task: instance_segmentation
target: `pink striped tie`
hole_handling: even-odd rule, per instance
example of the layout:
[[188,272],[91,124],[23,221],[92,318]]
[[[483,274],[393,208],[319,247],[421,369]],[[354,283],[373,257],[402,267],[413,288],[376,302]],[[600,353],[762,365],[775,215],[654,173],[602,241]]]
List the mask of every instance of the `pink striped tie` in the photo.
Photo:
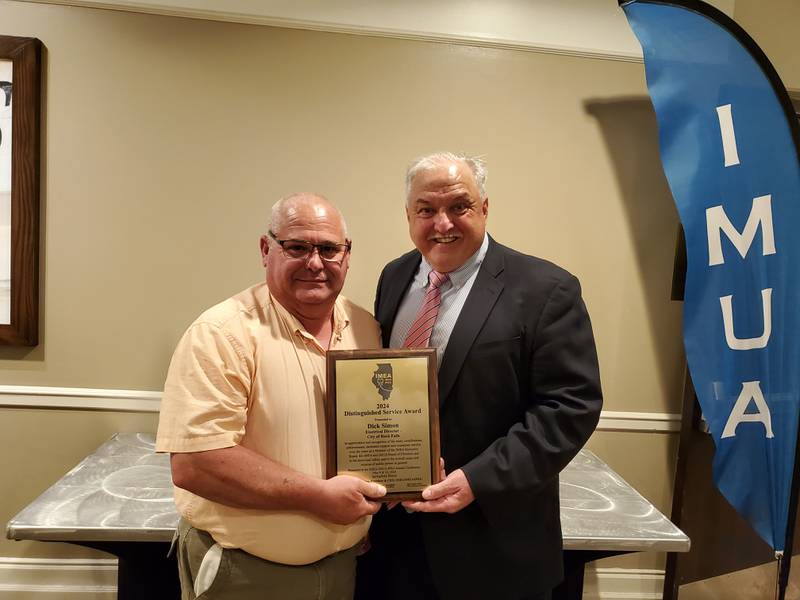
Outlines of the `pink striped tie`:
[[446,273],[442,273],[432,270],[429,275],[429,285],[422,305],[414,322],[407,333],[403,346],[405,348],[420,348],[428,346],[435,322],[438,315],[441,299],[440,286],[450,279]]

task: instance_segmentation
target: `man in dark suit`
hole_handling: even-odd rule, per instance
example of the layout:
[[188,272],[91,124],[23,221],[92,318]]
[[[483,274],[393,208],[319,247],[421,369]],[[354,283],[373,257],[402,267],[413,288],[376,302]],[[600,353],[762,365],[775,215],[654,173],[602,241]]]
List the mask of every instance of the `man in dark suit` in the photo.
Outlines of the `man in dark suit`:
[[372,550],[360,559],[358,597],[371,599],[546,599],[563,577],[558,475],[589,438],[598,421],[602,399],[593,333],[576,278],[552,263],[520,253],[497,243],[485,233],[489,202],[484,190],[485,168],[481,160],[446,152],[419,158],[409,168],[406,179],[408,228],[416,249],[387,264],[378,283],[375,308],[386,347],[432,346],[438,348],[441,444],[446,478],[422,492],[424,500],[377,513],[370,533]]

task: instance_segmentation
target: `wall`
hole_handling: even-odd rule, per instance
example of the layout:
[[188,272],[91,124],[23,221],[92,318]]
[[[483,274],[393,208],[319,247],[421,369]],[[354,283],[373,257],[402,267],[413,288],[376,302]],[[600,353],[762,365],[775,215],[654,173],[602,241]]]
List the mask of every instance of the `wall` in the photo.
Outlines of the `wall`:
[[[414,155],[450,148],[484,155],[489,163],[490,231],[499,241],[559,263],[580,277],[595,328],[608,412],[679,413],[683,371],[679,304],[669,300],[677,219],[658,161],[654,116],[647,97],[641,64],[495,49],[272,28],[6,1],[0,3],[0,34],[40,37],[45,45],[42,226],[42,343],[36,349],[0,349],[0,385],[32,386],[29,408],[1,409],[0,522],[4,522],[115,430],[154,430],[155,418],[145,413],[47,410],[34,407],[38,386],[159,391],[176,338],[202,309],[262,278],[257,249],[269,206],[281,195],[301,189],[321,191],[340,205],[348,220],[355,247],[346,293],[368,307],[372,302],[375,281],[382,265],[410,247],[402,211],[403,168]],[[589,445],[664,512],[669,512],[675,435],[603,431]],[[50,558],[100,556],[65,545],[1,541],[0,556]],[[658,569],[663,557],[641,554],[618,564]]]
[[791,90],[800,91],[800,62],[797,50],[797,32],[800,25],[800,3],[793,0],[737,0],[735,5],[734,18],[758,44],[768,57],[778,72],[785,86]]

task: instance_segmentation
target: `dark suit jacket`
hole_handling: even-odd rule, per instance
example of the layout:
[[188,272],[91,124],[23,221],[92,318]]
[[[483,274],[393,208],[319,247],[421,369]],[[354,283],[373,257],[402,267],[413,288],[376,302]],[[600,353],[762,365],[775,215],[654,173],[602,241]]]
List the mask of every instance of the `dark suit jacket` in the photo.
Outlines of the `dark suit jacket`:
[[[426,553],[436,586],[443,598],[519,598],[554,587],[563,577],[558,474],[583,446],[597,424],[602,402],[597,359],[591,325],[576,278],[552,263],[519,253],[490,239],[488,250],[473,286],[453,330],[439,369],[441,448],[447,471],[463,468],[477,500],[455,515],[417,513]],[[377,287],[375,314],[381,325],[384,345],[388,344],[397,309],[422,259],[418,251],[412,251],[385,266]],[[385,511],[376,516],[374,546],[392,543],[391,525],[382,527]],[[392,512],[406,518],[401,508]]]

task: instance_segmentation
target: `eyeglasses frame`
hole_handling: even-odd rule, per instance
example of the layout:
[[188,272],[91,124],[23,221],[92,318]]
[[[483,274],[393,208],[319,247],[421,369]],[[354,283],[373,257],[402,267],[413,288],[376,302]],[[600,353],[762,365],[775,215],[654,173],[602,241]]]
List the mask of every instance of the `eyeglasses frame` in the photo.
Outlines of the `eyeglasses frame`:
[[[279,239],[274,232],[268,230],[266,235],[278,243],[284,256],[292,260],[299,260],[308,261],[313,254],[315,250],[321,261],[328,263],[342,264],[347,254],[351,252],[352,246],[352,241],[348,240],[343,244],[339,244],[327,242],[319,244],[315,244],[306,240],[292,239]],[[308,244],[311,248],[306,256],[302,257],[295,257],[289,256],[284,248],[284,244],[290,242]],[[329,246],[344,247],[344,253],[341,259],[328,259],[323,257],[319,248]]]

